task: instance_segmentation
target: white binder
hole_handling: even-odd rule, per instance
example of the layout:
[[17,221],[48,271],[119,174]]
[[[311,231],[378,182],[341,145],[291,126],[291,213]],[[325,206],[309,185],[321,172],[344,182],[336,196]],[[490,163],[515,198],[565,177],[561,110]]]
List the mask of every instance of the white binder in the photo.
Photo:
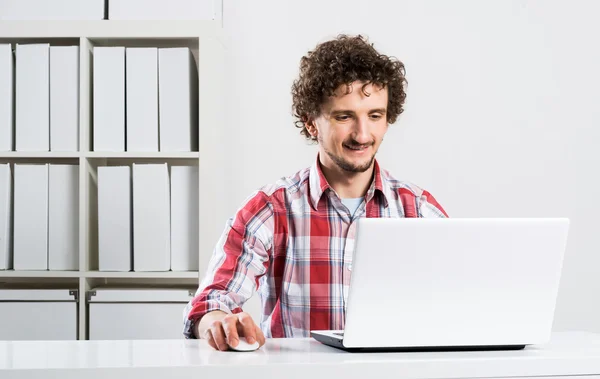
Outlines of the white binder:
[[50,151],[78,151],[79,139],[79,46],[52,46],[50,49]]
[[48,262],[49,270],[78,270],[79,234],[79,165],[63,165],[49,164],[49,190],[48,233],[49,237],[48,248]]
[[12,240],[12,176],[10,165],[8,164],[0,164],[0,270],[12,269],[12,248],[11,244]]
[[221,14],[222,0],[170,0],[168,4],[162,0],[108,0],[109,4],[109,20],[212,20],[221,18]]
[[12,151],[14,148],[13,144],[14,136],[14,61],[11,44],[0,44],[0,151]]
[[0,20],[104,20],[104,0],[51,0],[0,0]]
[[171,166],[171,271],[197,271],[199,267],[199,177],[198,166]]
[[14,270],[48,270],[48,164],[15,164],[14,171]]
[[27,45],[17,44],[16,53],[16,151],[49,151],[49,44],[31,44]]
[[127,121],[127,151],[142,152],[158,152],[158,48],[126,48],[126,91],[127,105],[126,109]]
[[125,47],[94,47],[93,52],[93,151],[112,152],[125,152]]
[[170,192],[168,166],[164,164],[133,164],[133,206],[134,242],[133,246],[134,254],[133,261],[134,271],[168,271],[170,266]]
[[98,228],[99,250],[99,271],[131,271],[132,257],[131,245],[132,241],[131,216],[131,170],[129,166],[121,166],[117,167],[98,167]]
[[186,152],[198,150],[198,78],[196,65],[189,48],[160,48],[159,53],[159,109],[160,151],[171,152]]

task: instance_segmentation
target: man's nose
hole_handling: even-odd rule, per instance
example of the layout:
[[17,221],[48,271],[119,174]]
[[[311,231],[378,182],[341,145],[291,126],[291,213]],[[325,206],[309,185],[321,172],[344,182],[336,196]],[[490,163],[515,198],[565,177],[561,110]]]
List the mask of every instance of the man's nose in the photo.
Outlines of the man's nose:
[[355,129],[353,137],[357,142],[361,144],[365,144],[371,142],[369,130],[369,122],[368,118],[359,117],[355,125]]

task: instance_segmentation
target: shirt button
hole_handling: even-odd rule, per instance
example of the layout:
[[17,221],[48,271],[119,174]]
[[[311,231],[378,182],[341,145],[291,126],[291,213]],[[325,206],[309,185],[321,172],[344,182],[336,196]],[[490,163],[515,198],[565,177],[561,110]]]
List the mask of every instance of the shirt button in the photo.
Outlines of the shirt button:
[[349,264],[348,267],[348,271],[352,271],[352,264]]

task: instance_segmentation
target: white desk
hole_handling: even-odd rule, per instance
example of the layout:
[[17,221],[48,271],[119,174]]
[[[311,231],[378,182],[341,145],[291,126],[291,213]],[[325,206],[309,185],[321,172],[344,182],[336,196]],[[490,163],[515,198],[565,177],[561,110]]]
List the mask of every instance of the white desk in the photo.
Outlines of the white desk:
[[578,333],[554,333],[551,343],[541,346],[532,346],[520,351],[422,353],[347,353],[321,344],[311,339],[272,339],[259,351],[242,353],[213,351],[204,341],[187,340],[121,341],[43,341],[0,341],[0,378],[56,378],[73,379],[88,378],[143,379],[166,378],[234,378],[238,379],[269,378],[313,379],[322,378],[372,378],[376,375],[394,378],[485,378],[534,377],[595,375],[581,379],[600,379],[600,334]]

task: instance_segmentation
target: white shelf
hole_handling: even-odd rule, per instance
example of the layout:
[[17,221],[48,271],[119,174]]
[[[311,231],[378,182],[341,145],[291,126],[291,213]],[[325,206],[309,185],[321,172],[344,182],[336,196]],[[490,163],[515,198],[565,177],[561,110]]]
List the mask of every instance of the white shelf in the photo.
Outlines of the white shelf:
[[199,158],[199,152],[131,152],[88,152],[83,155],[88,158],[152,158],[175,159],[195,159]]
[[87,278],[126,278],[124,279],[133,278],[150,278],[173,279],[197,279],[199,275],[198,271],[180,272],[171,272],[173,271],[165,272],[108,272],[92,271],[88,271],[82,274]]
[[55,158],[77,158],[81,157],[90,158],[122,158],[126,159],[147,158],[174,159],[199,159],[199,152],[42,152],[14,152],[0,152],[0,159],[15,159],[38,158],[50,159]]
[[80,271],[19,271],[7,270],[5,271],[0,271],[0,278],[80,278]]
[[89,271],[82,272],[78,271],[26,271],[0,270],[0,278],[86,278],[103,278],[126,279],[132,278],[145,279],[150,279],[154,278],[161,279],[195,279],[199,278],[199,271],[190,271],[176,272],[172,271],[164,272],[111,272]]
[[83,37],[100,39],[105,38],[176,38],[197,37],[205,35],[217,35],[221,29],[221,20],[177,21],[131,21],[99,20],[97,21],[0,21],[0,39],[47,38],[78,38]]
[[6,159],[21,158],[79,158],[82,154],[79,152],[45,152],[41,151],[39,152],[0,152],[0,158]]

